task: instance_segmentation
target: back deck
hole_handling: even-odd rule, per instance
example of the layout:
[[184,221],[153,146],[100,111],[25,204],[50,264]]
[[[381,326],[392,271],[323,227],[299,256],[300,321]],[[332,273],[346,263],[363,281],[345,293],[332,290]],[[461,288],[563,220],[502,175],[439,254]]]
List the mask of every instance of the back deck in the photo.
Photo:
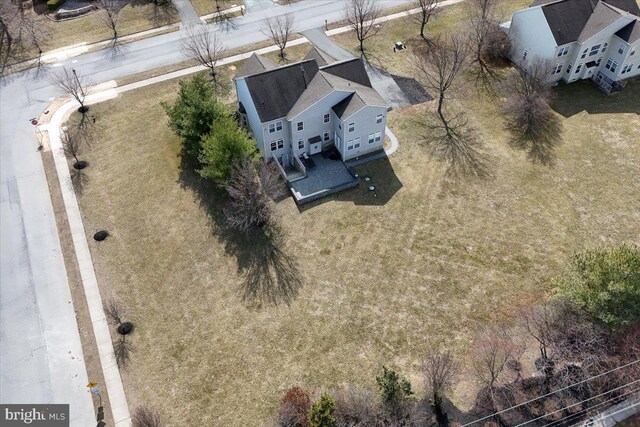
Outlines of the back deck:
[[292,182],[290,181],[288,185],[295,200],[298,205],[310,202],[344,190],[355,186],[359,183],[359,179],[356,173],[341,160],[339,156],[332,149],[318,154],[313,155],[303,161],[306,169],[306,177]]

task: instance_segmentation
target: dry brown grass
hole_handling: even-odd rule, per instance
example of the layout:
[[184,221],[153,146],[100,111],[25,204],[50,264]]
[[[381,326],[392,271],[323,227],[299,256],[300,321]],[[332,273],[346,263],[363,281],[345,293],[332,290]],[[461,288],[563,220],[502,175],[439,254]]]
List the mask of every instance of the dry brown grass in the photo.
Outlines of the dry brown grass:
[[218,3],[220,10],[224,10],[235,6],[239,6],[243,4],[243,0],[216,0],[197,0],[190,0],[193,6],[197,13],[201,16],[216,12]]
[[[111,35],[109,28],[103,23],[100,16],[101,12],[93,12],[93,13],[80,17],[62,21],[52,21],[42,14],[36,17],[37,23],[45,28],[47,35],[42,48],[46,51],[77,44],[83,42],[92,43],[110,39]],[[152,5],[132,6],[127,4],[119,14],[118,29],[119,35],[123,36],[180,21],[179,15],[175,14],[169,20],[158,22],[153,19]]]
[[[560,88],[554,108],[563,115],[564,141],[557,149],[554,167],[534,166],[523,153],[508,146],[497,99],[479,95],[459,99],[490,153],[490,179],[452,182],[445,180],[443,165],[429,158],[422,139],[425,104],[390,113],[389,124],[400,140],[400,149],[391,159],[377,161],[357,168],[361,176],[370,176],[377,189],[375,196],[363,185],[298,210],[290,197],[277,203],[284,240],[281,257],[290,263],[268,261],[304,284],[290,306],[242,300],[248,278],[264,269],[263,240],[241,238],[226,230],[221,219],[222,196],[196,183],[191,173],[182,173],[178,139],[167,128],[160,102],[174,99],[178,82],[171,81],[127,93],[92,108],[101,129],[87,154],[89,181],[79,201],[88,234],[106,228],[112,235],[103,245],[90,244],[103,297],[117,296],[136,325],[131,367],[123,375],[131,407],[144,404],[159,408],[170,426],[198,425],[259,426],[274,414],[281,394],[292,385],[332,389],[349,383],[373,388],[382,363],[395,367],[419,387],[421,357],[433,346],[450,345],[463,357],[476,331],[491,321],[509,320],[515,311],[547,296],[546,280],[556,274],[572,252],[598,244],[616,244],[640,239],[640,201],[636,195],[640,182],[640,151],[636,131],[640,124],[637,81],[616,97],[606,97],[585,83]],[[468,409],[474,386],[468,378],[456,390],[454,402]]]

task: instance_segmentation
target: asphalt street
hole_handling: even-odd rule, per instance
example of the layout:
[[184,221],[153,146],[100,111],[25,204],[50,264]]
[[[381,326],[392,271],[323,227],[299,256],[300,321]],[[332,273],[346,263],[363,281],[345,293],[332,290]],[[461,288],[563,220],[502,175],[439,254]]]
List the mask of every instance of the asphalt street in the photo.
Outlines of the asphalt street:
[[[48,66],[37,74],[33,70],[8,76],[0,80],[0,368],[0,402],[5,403],[71,403],[72,426],[85,427],[93,423],[91,400],[86,388],[87,377],[74,310],[72,304],[47,184],[31,118],[39,116],[55,98],[61,95],[50,84],[46,76],[64,67],[73,68],[93,84],[97,84],[183,61],[181,44],[186,32],[178,31],[127,44],[119,53],[100,51],[85,54]],[[252,5],[245,16],[234,18],[232,26],[208,25],[209,30],[219,33],[228,49],[256,43],[268,38],[262,31],[266,17],[293,13],[298,32],[324,26],[326,20],[330,22],[342,19],[345,0],[306,0],[287,6],[268,7],[257,0],[251,0]],[[408,2],[410,0],[379,0],[380,7],[386,8]]]

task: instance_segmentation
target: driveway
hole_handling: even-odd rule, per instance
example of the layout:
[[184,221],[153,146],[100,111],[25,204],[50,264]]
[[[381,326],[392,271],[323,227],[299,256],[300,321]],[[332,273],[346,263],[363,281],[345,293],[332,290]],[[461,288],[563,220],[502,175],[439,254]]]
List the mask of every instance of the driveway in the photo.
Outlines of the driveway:
[[172,2],[179,14],[181,18],[182,23],[184,27],[202,24],[202,21],[189,0],[172,0]]

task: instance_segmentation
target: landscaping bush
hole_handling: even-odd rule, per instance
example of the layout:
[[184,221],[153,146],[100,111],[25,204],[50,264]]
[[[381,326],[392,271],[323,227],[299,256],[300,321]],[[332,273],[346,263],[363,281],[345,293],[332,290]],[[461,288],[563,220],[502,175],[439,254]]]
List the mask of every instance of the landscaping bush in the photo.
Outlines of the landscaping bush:
[[334,415],[335,407],[335,400],[325,392],[318,401],[314,403],[308,415],[309,423],[310,427],[335,427],[336,424]]
[[293,387],[286,392],[281,401],[276,421],[276,426],[289,427],[308,427],[309,425],[307,414],[311,408],[311,401],[307,391],[299,387]]
[[66,0],[48,0],[47,2],[47,6],[49,10],[54,10],[61,6],[65,3]]

